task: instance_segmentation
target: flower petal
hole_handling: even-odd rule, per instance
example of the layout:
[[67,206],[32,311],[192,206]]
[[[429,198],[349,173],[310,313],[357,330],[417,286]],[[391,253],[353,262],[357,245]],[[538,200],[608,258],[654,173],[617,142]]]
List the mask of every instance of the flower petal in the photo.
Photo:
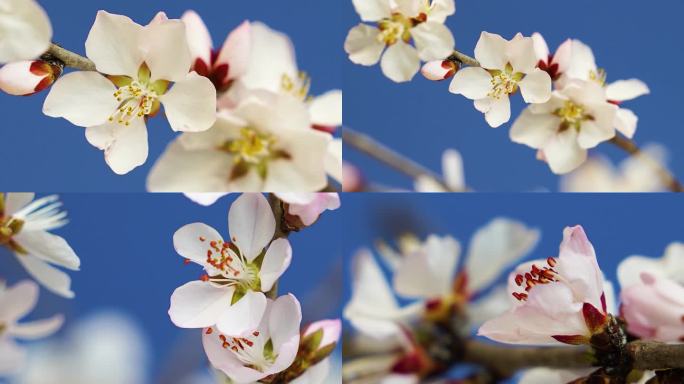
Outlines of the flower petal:
[[267,376],[269,373],[263,373],[257,370],[251,368],[245,367],[241,361],[232,352],[223,347],[223,342],[218,332],[210,332],[212,333],[203,332],[202,339],[204,350],[212,366],[227,375],[232,380],[239,383],[253,383]]
[[186,34],[190,52],[193,59],[201,59],[207,66],[211,66],[211,52],[213,48],[213,44],[211,36],[205,24],[199,15],[195,11],[189,10],[182,15],[181,19],[184,23],[186,28]]
[[80,266],[80,260],[68,243],[62,237],[43,231],[23,231],[14,236],[15,240],[25,249],[31,254],[45,261],[73,270],[78,270]]
[[[0,25],[2,38],[0,38],[0,63],[4,63],[34,59],[46,52],[50,44],[52,36],[52,28],[47,14],[43,8],[35,1],[31,0],[8,0],[3,3],[3,18],[9,18],[10,20],[1,22],[7,25]],[[9,14],[5,14],[5,9],[9,9]]]
[[628,138],[633,138],[637,128],[638,122],[638,117],[632,110],[621,108],[617,110],[615,118],[615,129],[624,135]]
[[260,193],[244,193],[234,201],[230,208],[228,216],[228,224],[232,242],[236,244],[242,255],[250,262],[256,258],[271,241],[275,232],[275,220],[270,206],[266,198]]
[[541,61],[545,62],[549,59],[550,51],[548,46],[543,36],[539,32],[534,32],[531,37],[533,41],[534,49],[536,56],[537,60],[541,60]]
[[128,126],[115,123],[109,123],[97,126],[93,126],[86,129],[86,138],[90,144],[104,151],[105,161],[115,173],[122,175],[127,173],[146,162],[148,154],[148,146],[147,129],[143,118],[134,118]]
[[577,134],[575,130],[567,130],[552,136],[545,144],[543,148],[543,152],[548,163],[552,171],[557,174],[564,174],[570,172],[580,166],[587,159],[587,150],[580,147],[577,143]]
[[160,23],[149,25],[144,29],[141,38],[140,49],[144,54],[144,59],[150,70],[152,81],[163,79],[168,81],[177,82],[185,79],[193,63],[189,47],[188,47],[185,24],[179,20],[170,20]]
[[525,76],[523,80],[519,84],[522,97],[528,103],[545,103],[551,98],[552,90],[552,84],[551,79],[547,72],[535,68],[532,72]]
[[515,72],[520,72],[525,74],[529,74],[535,71],[538,61],[536,57],[533,38],[525,37],[518,33],[511,41],[507,43],[506,55],[508,56],[508,63],[510,63]]
[[450,30],[444,25],[440,23],[427,21],[411,29],[411,33],[421,61],[427,61],[447,58],[453,51],[455,43],[454,38]]
[[261,282],[261,290],[265,292],[270,291],[274,284],[290,265],[292,257],[292,249],[288,240],[283,238],[280,238],[273,241],[269,246],[264,257],[259,274]]
[[386,0],[353,0],[352,2],[356,11],[359,15],[363,21],[377,21],[390,16],[391,15],[390,2]]
[[194,132],[199,132],[207,130],[216,122],[216,89],[208,78],[198,75],[195,71],[185,75],[184,80],[176,82],[168,92],[159,99],[164,106],[165,113],[171,126],[174,131]]
[[30,203],[35,197],[35,193],[28,193],[10,192],[5,195],[5,203],[4,214],[7,216],[12,216]]
[[558,117],[551,114],[534,114],[530,108],[525,109],[514,123],[509,133],[510,137],[513,142],[523,144],[536,149],[542,148],[548,140],[552,138],[558,130],[560,122]]
[[94,62],[99,72],[110,75],[124,75],[137,78],[138,71],[144,60],[143,53],[139,48],[139,43],[142,39],[143,27],[136,23],[126,16],[111,14],[104,11],[99,11],[85,43],[87,57]]
[[510,100],[508,96],[502,96],[498,99],[491,99],[490,109],[485,113],[485,118],[488,123],[492,128],[496,128],[502,125],[510,120],[511,115]]
[[320,96],[315,97],[311,102],[309,109],[311,117],[311,123],[315,125],[329,127],[337,127],[342,125],[342,105],[343,99],[341,90],[332,90]]
[[411,80],[420,68],[420,61],[416,49],[402,41],[398,41],[387,49],[381,60],[381,69],[386,76],[393,81],[398,82],[406,82]]
[[50,67],[49,65],[38,61],[21,61],[6,64],[0,68],[0,89],[8,94],[18,96],[32,95],[40,90],[38,86],[44,87],[41,83],[44,79],[49,81],[48,76],[52,76],[50,72],[35,73],[31,70],[35,65]]
[[12,286],[0,291],[0,320],[3,324],[8,325],[15,323],[33,310],[37,303],[39,292],[39,288],[32,280],[24,280]]
[[267,300],[264,294],[261,292],[247,291],[245,295],[236,302],[229,306],[223,305],[223,310],[216,324],[219,331],[224,334],[232,336],[240,336],[246,333],[255,330],[261,321],[267,306]]
[[300,332],[300,325],[302,317],[300,303],[293,294],[287,294],[279,297],[272,303],[268,321],[268,325],[271,339],[273,343],[274,350],[278,351],[282,345],[296,338],[298,344]]
[[63,117],[75,125],[85,127],[93,126],[105,123],[118,107],[119,103],[113,95],[117,89],[113,83],[99,73],[93,72],[72,72],[59,79],[52,87],[44,103],[43,110],[44,114],[51,117]]
[[249,67],[251,48],[251,25],[249,21],[245,21],[228,34],[216,60],[216,65],[227,64],[229,69],[228,76],[229,79],[239,78],[248,71]]
[[378,34],[381,32],[376,28],[362,23],[351,29],[348,34],[345,41],[344,48],[353,63],[368,66],[377,64],[386,46],[384,42],[378,40]]
[[504,69],[508,61],[506,55],[508,43],[502,36],[486,32],[482,32],[475,49],[475,57],[484,69]]
[[468,67],[457,72],[451,82],[449,89],[450,92],[456,94],[460,94],[469,99],[474,100],[485,99],[492,89],[491,81],[493,77],[485,69],[477,67]]
[[447,17],[453,15],[455,12],[455,5],[454,0],[433,0],[430,5],[431,5],[431,9],[429,11],[428,20],[435,22],[441,23],[445,22]]
[[230,306],[230,303],[235,289],[217,287],[208,282],[198,281],[191,281],[176,289],[171,296],[170,307],[168,313],[171,320],[176,326],[183,328],[199,328],[214,326]]
[[206,254],[209,247],[209,243],[213,241],[223,241],[222,236],[213,228],[203,223],[194,223],[183,226],[173,234],[173,242],[176,252],[185,258],[203,266],[206,265]]
[[64,323],[64,315],[56,315],[47,319],[34,321],[26,323],[17,324],[10,329],[9,332],[12,336],[20,339],[33,340],[49,336],[57,331]]
[[67,274],[32,255],[28,254],[29,255],[17,255],[17,258],[31,276],[49,290],[54,293],[66,298],[72,298],[75,296],[70,287],[71,283],[71,279]]
[[274,30],[259,22],[252,22],[250,29],[251,33],[250,52],[248,70],[239,80],[249,89],[261,89],[280,93],[283,76],[287,76],[293,79],[297,78],[298,72],[294,47],[289,37],[285,34]]
[[26,351],[12,340],[4,337],[0,342],[0,356],[3,356],[0,360],[0,374],[12,374],[21,371],[22,368],[26,359]]
[[643,81],[636,79],[630,79],[628,80],[623,80],[617,81],[606,86],[606,95],[609,100],[616,101],[624,101],[631,100],[650,93],[649,87]]
[[343,182],[343,168],[342,139],[337,138],[331,141],[328,146],[328,152],[325,161],[325,169],[327,174],[339,183],[342,184]]

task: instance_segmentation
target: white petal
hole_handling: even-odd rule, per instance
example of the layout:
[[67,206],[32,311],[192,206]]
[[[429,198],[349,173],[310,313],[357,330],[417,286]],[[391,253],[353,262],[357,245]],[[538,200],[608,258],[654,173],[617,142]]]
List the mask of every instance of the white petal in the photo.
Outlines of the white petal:
[[596,73],[597,67],[594,55],[590,47],[578,40],[572,40],[572,58],[569,66],[565,74],[572,79],[589,80],[591,72]]
[[8,94],[18,96],[30,95],[36,92],[38,86],[50,73],[42,73],[38,74],[31,70],[34,64],[42,66],[49,66],[49,65],[34,61],[22,61],[9,63],[0,68],[0,89]]
[[35,197],[35,193],[22,193],[10,192],[5,195],[5,208],[4,212],[6,216],[11,216],[20,211],[24,207],[28,205]]
[[344,46],[345,52],[347,52],[351,61],[357,64],[368,66],[377,64],[386,46],[385,43],[379,40],[378,36],[380,32],[377,28],[364,24],[360,24],[350,30],[346,38]]
[[0,357],[0,374],[4,375],[19,372],[22,368],[26,359],[26,351],[10,339],[4,338],[0,340]]
[[66,240],[59,236],[51,234],[45,231],[22,231],[14,237],[17,242],[31,254],[45,261],[73,270],[78,270],[80,266],[80,260],[73,250],[66,241]]
[[486,32],[482,32],[475,49],[475,57],[480,63],[483,68],[490,69],[504,69],[508,61],[506,54],[508,42],[501,36],[497,34],[493,34]]
[[279,160],[271,162],[268,176],[262,190],[278,192],[312,192],[319,191],[325,188],[328,182],[327,175],[328,170],[334,171],[332,163],[333,159],[326,159],[329,155],[329,146],[332,141],[329,134],[312,130],[298,132],[293,131],[280,138],[282,145],[291,156],[290,160]]
[[631,100],[650,93],[649,87],[643,82],[637,79],[631,79],[629,80],[623,80],[617,81],[606,86],[606,95],[609,100],[616,101],[624,101]]
[[18,324],[12,327],[9,331],[10,334],[15,337],[20,339],[31,340],[42,338],[50,335],[56,332],[61,327],[64,322],[64,318],[63,315],[56,315],[51,318]]
[[300,325],[302,317],[300,304],[293,294],[287,294],[279,297],[272,303],[268,321],[269,328],[271,339],[273,343],[274,350],[278,351],[283,344],[289,341],[294,337],[298,337],[300,333]]
[[458,151],[451,149],[444,151],[442,158],[442,166],[445,183],[454,191],[462,191],[466,189],[463,161],[461,154]]
[[287,239],[280,238],[273,241],[269,246],[264,257],[262,265],[259,274],[261,282],[261,290],[265,292],[269,291],[273,285],[289,266],[292,258],[292,249]]
[[535,54],[534,41],[528,37],[523,37],[520,35],[516,35],[511,41],[507,43],[507,51],[508,61],[516,72],[521,72],[527,74],[529,74],[536,69],[538,61]]
[[613,126],[614,119],[609,125],[603,125],[598,121],[587,121],[583,122],[577,140],[580,147],[588,149],[596,147],[597,145],[614,137],[615,137],[615,129]]
[[203,266],[206,265],[206,253],[209,248],[210,241],[223,241],[222,236],[213,228],[203,223],[193,223],[184,226],[177,230],[173,236],[173,242],[176,252],[185,258]]
[[103,125],[93,126],[86,129],[86,138],[90,144],[104,151],[105,161],[115,173],[122,175],[127,173],[146,162],[148,154],[148,144],[147,129],[143,118],[134,118],[129,126],[125,126],[117,123],[107,123]]
[[523,99],[528,103],[546,103],[551,97],[552,91],[551,87],[552,85],[550,76],[546,72],[539,69],[535,69],[525,77],[519,84]]
[[617,110],[615,118],[615,127],[617,130],[628,138],[633,138],[637,128],[638,122],[638,117],[632,110],[621,108]]
[[28,280],[24,280],[12,286],[0,291],[0,321],[6,325],[11,325],[31,312],[34,308],[38,300],[39,288],[33,281]]
[[420,59],[424,61],[443,59],[449,56],[453,51],[455,43],[454,38],[450,30],[442,24],[434,22],[425,22],[411,29],[410,33],[414,40]]
[[470,67],[459,70],[454,76],[450,85],[449,90],[451,93],[460,94],[469,99],[474,100],[484,99],[492,89],[491,83],[492,79],[491,74],[482,68],[476,67]]
[[575,169],[585,161],[587,157],[587,150],[580,147],[577,142],[577,133],[573,130],[568,130],[553,136],[543,147],[545,157],[552,171],[557,174],[565,174]]
[[227,37],[216,60],[217,65],[228,64],[228,78],[231,79],[239,78],[247,72],[249,68],[252,41],[251,36],[251,22],[245,21],[232,31]]
[[312,124],[327,127],[337,127],[342,125],[342,105],[343,99],[341,90],[333,90],[313,99],[309,107],[309,111],[311,115],[311,120]]
[[391,15],[390,2],[387,0],[353,0],[352,2],[356,11],[359,15],[363,21],[377,21],[387,17]]
[[527,369],[520,379],[519,384],[565,384],[588,375],[595,370],[594,368],[570,370],[561,369],[539,368]]
[[342,139],[335,139],[330,142],[328,148],[328,152],[325,161],[325,169],[328,174],[339,183],[343,183],[343,168]]
[[118,107],[119,103],[113,95],[117,89],[113,83],[99,73],[93,72],[72,72],[62,77],[52,86],[43,106],[43,114],[52,117],[63,117],[75,125],[86,127],[105,123]]
[[429,11],[428,20],[440,23],[444,23],[447,17],[453,15],[455,12],[455,5],[454,0],[433,0],[431,3],[431,8]]
[[535,31],[531,37],[533,41],[535,54],[537,59],[546,62],[550,54],[549,48],[543,36],[539,33]]
[[510,139],[514,142],[526,145],[537,149],[542,148],[547,141],[555,134],[559,127],[560,122],[558,117],[551,114],[535,114],[529,108],[524,110],[514,123],[510,131]]
[[231,237],[231,241],[235,243],[244,257],[250,262],[256,258],[268,244],[272,239],[275,232],[275,219],[267,199],[260,193],[244,193],[238,198],[233,203],[230,208],[228,218],[228,223]]
[[47,14],[35,0],[5,0],[3,4],[3,13],[10,12],[2,17],[10,19],[1,21],[0,28],[0,63],[3,63],[34,59],[47,51],[52,37],[52,28]]
[[209,129],[216,121],[216,89],[208,78],[198,75],[195,71],[186,75],[183,80],[175,83],[171,89],[164,95],[160,99],[171,127],[174,131],[195,132],[200,132]]
[[226,307],[224,304],[224,309],[216,324],[219,331],[224,334],[232,336],[239,336],[256,329],[263,317],[267,304],[267,300],[264,294],[260,292],[249,291],[235,303]]
[[251,368],[245,367],[241,361],[237,358],[235,354],[223,347],[223,342],[220,336],[216,331],[209,334],[203,331],[202,340],[204,349],[209,361],[213,367],[221,371],[230,378],[231,382],[244,383],[254,383],[269,375]]
[[201,205],[206,206],[210,206],[223,197],[230,193],[224,193],[218,192],[220,193],[184,193],[184,195],[193,201]]
[[67,274],[32,255],[17,255],[17,258],[31,276],[48,289],[58,295],[68,298],[72,298],[75,296],[70,287],[71,283],[71,279]]
[[168,20],[168,21],[147,26],[142,32],[140,49],[144,52],[144,59],[151,72],[151,81],[162,79],[174,82],[182,81],[187,75],[192,65],[192,59],[188,45],[185,29],[185,24],[179,20]]
[[509,96],[505,95],[497,99],[492,99],[492,102],[489,111],[485,113],[485,118],[488,123],[492,128],[496,128],[502,125],[510,120],[511,114],[510,101]]
[[293,79],[296,79],[298,72],[295,53],[293,45],[288,36],[280,32],[276,31],[261,23],[257,22],[252,22],[250,28],[251,32],[250,55],[248,70],[240,80],[248,89],[261,89],[268,90],[272,92],[280,92],[282,81],[284,75],[288,76]]
[[210,282],[192,281],[176,289],[171,296],[170,307],[168,313],[171,320],[176,326],[184,328],[198,328],[209,327],[215,325],[230,305],[234,290],[231,288],[221,288],[213,286]]
[[420,68],[420,62],[417,51],[411,46],[402,41],[398,41],[387,49],[381,60],[381,67],[384,74],[390,79],[396,82],[406,82],[411,80]]
[[394,286],[396,291],[403,296],[421,298],[431,298],[438,297],[448,294],[451,288],[454,274],[460,253],[460,244],[454,239],[448,236],[443,238],[433,235],[428,238],[423,247],[405,256],[395,272],[394,279]]
[[188,44],[191,54],[194,59],[200,58],[207,66],[211,66],[211,53],[213,46],[212,38],[205,24],[199,15],[195,11],[189,10],[182,15],[181,19],[184,23],[186,28],[186,33]]
[[514,299],[505,287],[502,285],[496,287],[489,293],[482,297],[470,302],[469,307],[469,321],[472,328],[476,328],[478,327],[488,320],[495,318],[501,315],[511,308],[512,308],[511,300]]
[[329,374],[330,368],[330,358],[327,358],[322,361],[316,364],[309,368],[301,375],[290,382],[290,384],[319,384],[324,383]]
[[91,29],[85,44],[87,56],[94,62],[99,72],[110,75],[124,75],[137,78],[138,71],[144,60],[143,54],[139,48],[139,42],[142,38],[143,27],[124,16],[111,14],[104,11],[98,11],[94,25]]

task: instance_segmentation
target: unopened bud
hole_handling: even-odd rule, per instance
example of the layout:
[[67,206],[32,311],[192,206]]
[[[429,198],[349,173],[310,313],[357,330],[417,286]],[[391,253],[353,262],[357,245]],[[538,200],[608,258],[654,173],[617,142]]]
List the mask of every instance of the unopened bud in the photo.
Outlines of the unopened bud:
[[455,75],[459,68],[459,65],[455,62],[447,59],[445,60],[440,60],[432,61],[428,62],[422,67],[421,72],[425,78],[435,81],[439,81],[444,80],[451,77]]
[[39,61],[25,61],[8,63],[0,69],[0,89],[10,95],[23,96],[35,94],[52,85],[61,74],[62,70],[60,66],[37,60]]

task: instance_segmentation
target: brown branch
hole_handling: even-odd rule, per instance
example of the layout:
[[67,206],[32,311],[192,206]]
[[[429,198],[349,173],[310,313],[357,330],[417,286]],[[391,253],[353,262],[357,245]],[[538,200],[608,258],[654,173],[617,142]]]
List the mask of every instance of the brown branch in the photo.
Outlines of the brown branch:
[[87,58],[63,48],[53,43],[49,48],[45,55],[49,58],[53,58],[59,60],[67,67],[73,68],[85,71],[95,71],[96,67],[94,63]]
[[480,63],[475,59],[458,51],[454,51],[450,57],[450,59],[456,60],[457,61],[463,64],[474,67],[479,67]]
[[672,192],[684,192],[684,187],[666,167],[641,150],[634,141],[623,136],[616,135],[610,142],[631,156],[638,157],[643,160],[651,163],[657,170],[665,186]]
[[408,176],[415,180],[421,177],[430,177],[447,191],[456,192],[463,192],[452,190],[441,177],[423,166],[387,147],[376,141],[369,136],[345,127],[342,134],[344,143],[367,155]]

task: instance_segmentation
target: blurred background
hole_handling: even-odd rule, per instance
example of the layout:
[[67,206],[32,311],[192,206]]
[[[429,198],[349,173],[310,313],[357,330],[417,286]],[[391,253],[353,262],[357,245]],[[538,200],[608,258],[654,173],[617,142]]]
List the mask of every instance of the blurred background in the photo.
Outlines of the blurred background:
[[[351,298],[351,258],[362,247],[373,249],[376,240],[392,241],[405,232],[415,233],[423,239],[430,234],[451,235],[461,242],[461,263],[474,232],[496,217],[502,216],[517,220],[541,231],[540,241],[526,259],[537,259],[557,256],[563,229],[567,226],[582,225],[595,249],[599,264],[607,279],[619,290],[616,274],[618,263],[630,255],[640,255],[661,258],[667,245],[676,241],[684,241],[684,236],[679,225],[684,207],[684,199],[671,195],[626,194],[622,195],[581,194],[563,195],[539,194],[374,194],[366,193],[362,194],[345,194],[343,217],[344,233],[342,247],[345,263],[344,304]],[[353,333],[349,322],[344,322],[345,332]],[[508,274],[504,274],[499,282],[503,282]],[[383,265],[375,251],[377,262]]]
[[[84,44],[99,9],[128,16],[140,24],[145,24],[159,11],[165,11],[170,18],[179,18],[187,9],[194,9],[201,16],[211,32],[215,47],[220,47],[227,35],[244,20],[263,21],[272,28],[288,34],[295,46],[300,70],[307,72],[312,78],[311,94],[315,95],[342,87],[341,63],[346,59],[342,47],[346,31],[340,25],[340,3],[331,1],[303,0],[285,2],[276,0],[255,0],[247,2],[226,2],[174,0],[163,1],[105,0],[86,2],[77,0],[39,1],[49,14],[54,30],[53,40],[68,49],[83,55],[85,51]],[[150,148],[148,162],[125,176],[115,175],[105,163],[102,152],[87,143],[83,128],[72,125],[64,119],[54,119],[43,115],[41,111],[46,92],[30,97],[13,97],[0,92],[0,112],[4,116],[0,137],[3,149],[0,153],[0,163],[5,164],[3,177],[0,181],[0,189],[42,191],[58,190],[68,192],[136,192],[145,190],[145,179],[152,165],[175,135],[163,117],[149,120],[148,127]]]
[[[684,9],[684,1],[664,1],[655,6],[646,6],[639,0],[607,1],[576,0],[570,4],[538,0],[507,2],[496,0],[456,0],[456,14],[447,19],[447,25],[455,35],[456,49],[472,56],[481,31],[495,32],[510,40],[518,31],[528,36],[535,32],[541,32],[553,52],[567,38],[578,38],[593,48],[599,67],[606,68],[609,82],[621,79],[638,78],[649,84],[652,94],[623,104],[627,108],[632,109],[640,118],[635,140],[641,144],[656,142],[664,144],[671,154],[670,167],[679,178],[684,177],[684,156],[676,150],[684,138],[682,116],[678,113],[682,79],[673,75],[672,64],[684,60],[684,51],[678,48],[684,28],[679,19]],[[396,84],[383,75],[379,66],[365,67],[353,64],[347,57],[344,61],[344,121],[346,126],[370,135],[379,141],[441,174],[442,152],[448,148],[456,148],[464,156],[466,181],[475,191],[505,191],[558,190],[558,177],[552,174],[547,165],[535,159],[535,150],[510,141],[508,132],[513,121],[497,129],[491,129],[469,99],[448,93],[449,81],[431,83],[418,74],[411,83]],[[359,166],[371,181],[396,187],[412,188],[412,181],[346,146],[344,159]],[[350,0],[343,0],[343,28],[346,32],[360,22]],[[597,150],[615,160],[625,158],[624,154],[605,143]],[[518,95],[512,99],[513,120],[522,110],[522,98]]]
[[[66,321],[61,331],[44,342],[31,342],[30,361],[24,373],[25,382],[36,384],[74,383],[75,381],[45,377],[41,372],[52,372],[84,378],[87,372],[106,370],[117,375],[118,381],[96,381],[101,384],[181,383],[209,383],[208,366],[201,342],[201,329],[183,330],[172,324],[167,314],[171,294],[175,288],[200,276],[202,272],[200,266],[183,264],[183,259],[174,250],[172,240],[173,233],[185,224],[202,221],[227,235],[227,209],[238,194],[232,194],[209,207],[199,206],[182,195],[170,194],[61,194],[65,209],[69,212],[70,224],[54,232],[66,239],[82,260],[81,271],[70,272],[75,298],[68,301],[41,288],[37,307],[26,320],[45,318],[57,313],[65,313]],[[280,294],[294,293],[301,302],[305,324],[319,319],[340,317],[342,266],[339,231],[340,211],[331,211],[322,215],[314,225],[290,236],[293,252],[293,262],[280,281]],[[0,275],[10,286],[29,277],[9,251],[2,247],[0,251]]]

